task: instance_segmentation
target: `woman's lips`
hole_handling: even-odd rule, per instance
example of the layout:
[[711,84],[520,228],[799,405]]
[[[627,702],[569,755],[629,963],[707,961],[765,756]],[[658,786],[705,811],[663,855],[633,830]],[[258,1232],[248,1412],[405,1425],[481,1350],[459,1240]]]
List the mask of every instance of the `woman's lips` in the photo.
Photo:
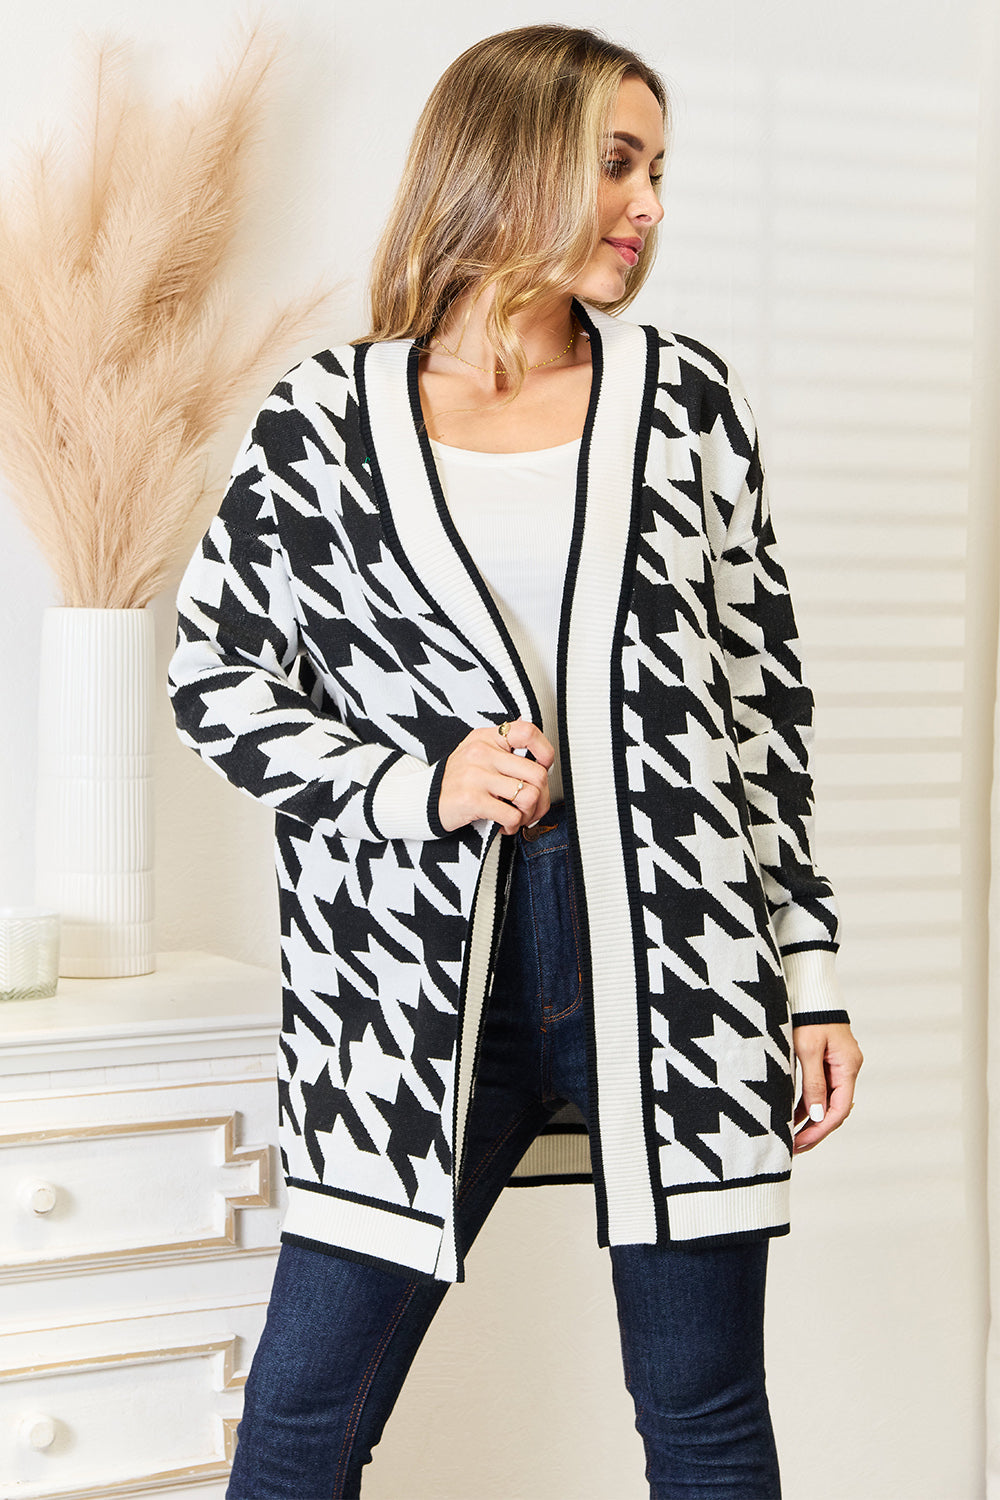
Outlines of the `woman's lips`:
[[639,257],[638,253],[641,248],[641,242],[607,239],[605,242],[612,246],[621,256],[628,266],[632,267],[636,265]]

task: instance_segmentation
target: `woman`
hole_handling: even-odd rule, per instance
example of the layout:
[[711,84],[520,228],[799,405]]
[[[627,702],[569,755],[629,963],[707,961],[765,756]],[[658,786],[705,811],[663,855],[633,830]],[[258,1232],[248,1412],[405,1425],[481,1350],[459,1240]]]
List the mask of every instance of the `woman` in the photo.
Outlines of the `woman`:
[[[248,438],[220,512],[183,580],[171,689],[181,736],[236,785],[275,808],[286,993],[279,1059],[280,1137],[289,1201],[266,1329],[249,1375],[230,1497],[352,1496],[426,1328],[502,1187],[510,1181],[594,1181],[600,1243],[610,1250],[626,1371],[655,1496],[775,1497],[780,1487],[763,1378],[762,1315],[768,1237],[787,1231],[789,1166],[846,1118],[861,1059],[835,989],[836,908],[809,855],[811,697],[801,678],[791,606],[775,549],[751,413],[734,375],[701,344],[615,319],[641,285],[652,258],[667,108],[662,83],[637,56],[584,30],[536,25],[476,44],[445,72],[424,112],[372,276],[373,331],[363,342],[309,358],[274,389]],[[802,1086],[794,1102],[792,1035]]]

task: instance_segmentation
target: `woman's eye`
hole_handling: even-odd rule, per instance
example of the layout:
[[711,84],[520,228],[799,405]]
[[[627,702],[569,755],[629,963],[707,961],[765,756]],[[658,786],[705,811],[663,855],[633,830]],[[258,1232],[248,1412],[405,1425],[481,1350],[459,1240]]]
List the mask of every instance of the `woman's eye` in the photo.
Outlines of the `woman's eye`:
[[[616,179],[624,175],[630,168],[631,163],[619,157],[605,159],[602,163],[603,170],[608,177]],[[649,181],[654,187],[658,187],[664,178],[662,173],[655,174],[651,172]]]

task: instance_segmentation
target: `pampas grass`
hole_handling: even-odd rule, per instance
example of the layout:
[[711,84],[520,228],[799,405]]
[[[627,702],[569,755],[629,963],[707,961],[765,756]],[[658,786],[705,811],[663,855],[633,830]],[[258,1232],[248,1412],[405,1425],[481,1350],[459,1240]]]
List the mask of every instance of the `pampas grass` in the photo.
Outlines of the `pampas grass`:
[[92,109],[75,150],[60,156],[52,146],[28,151],[19,178],[0,200],[0,459],[19,509],[57,576],[66,606],[140,608],[162,587],[207,487],[206,445],[256,382],[279,373],[274,364],[304,333],[324,297],[318,293],[274,311],[256,330],[242,330],[228,273],[236,229],[246,206],[248,167],[275,49],[256,29],[246,37],[236,61],[199,99],[165,113],[137,99],[130,84],[127,50],[110,44],[99,49]]

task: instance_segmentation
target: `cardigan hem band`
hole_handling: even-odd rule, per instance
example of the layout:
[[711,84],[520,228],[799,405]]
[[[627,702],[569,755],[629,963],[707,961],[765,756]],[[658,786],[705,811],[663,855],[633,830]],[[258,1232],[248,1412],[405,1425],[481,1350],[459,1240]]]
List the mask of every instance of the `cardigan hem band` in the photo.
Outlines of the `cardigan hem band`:
[[556,1133],[542,1131],[527,1149],[509,1179],[511,1185],[520,1185],[524,1180],[549,1176],[577,1180],[591,1180],[593,1176],[590,1137],[586,1130],[575,1129]]
[[401,1277],[424,1284],[440,1285],[440,1279],[430,1273],[413,1268],[402,1268],[397,1262],[348,1249],[342,1246],[284,1231],[279,1235],[280,1243],[296,1246],[373,1268],[396,1277]]
[[432,1275],[436,1267],[444,1231],[425,1217],[418,1221],[408,1216],[404,1207],[380,1207],[290,1185],[287,1190],[288,1205],[281,1232],[341,1247],[386,1263],[404,1264]]
[[755,1183],[740,1186],[726,1184],[706,1191],[690,1190],[670,1196],[667,1203],[670,1237],[672,1241],[691,1241],[771,1228],[787,1227],[789,1220],[790,1183],[787,1176],[780,1180]]

